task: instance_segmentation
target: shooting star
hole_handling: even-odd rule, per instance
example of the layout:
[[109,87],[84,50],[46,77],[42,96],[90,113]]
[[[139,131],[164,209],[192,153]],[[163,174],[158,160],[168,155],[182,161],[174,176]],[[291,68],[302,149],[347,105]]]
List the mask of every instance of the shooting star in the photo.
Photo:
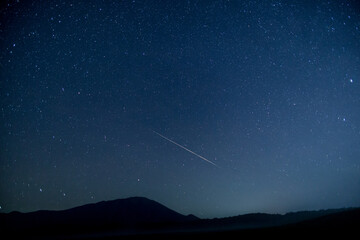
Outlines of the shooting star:
[[220,167],[214,163],[213,162],[198,154],[177,143],[166,137],[159,133],[155,131],[153,131],[153,132],[161,137],[166,140],[170,142],[187,151],[198,157],[207,162],[217,167]]

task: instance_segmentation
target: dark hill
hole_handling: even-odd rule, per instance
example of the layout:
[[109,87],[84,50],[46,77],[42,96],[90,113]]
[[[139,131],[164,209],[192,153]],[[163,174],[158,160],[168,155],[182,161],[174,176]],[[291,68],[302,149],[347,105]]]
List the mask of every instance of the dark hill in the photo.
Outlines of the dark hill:
[[202,219],[198,221],[190,223],[192,228],[203,229],[210,228],[217,231],[227,231],[243,229],[255,229],[272,227],[283,226],[297,223],[309,220],[316,219],[320,217],[330,215],[336,213],[345,211],[347,209],[328,209],[330,210],[308,211],[295,212],[284,214],[285,215],[277,214],[254,213],[222,218],[206,219]]
[[133,198],[122,199],[95,203],[60,211],[45,211],[43,210],[34,212],[26,213],[13,212],[8,214],[0,214],[0,229],[12,232],[27,231],[36,232],[45,230],[54,231],[61,228],[61,231],[76,232],[108,230],[113,229],[139,229],[153,227],[159,225],[170,225],[176,223],[181,223],[198,219],[192,215],[186,216],[176,212],[152,200],[141,197],[131,197]]
[[332,214],[324,215],[320,217],[300,222],[296,224],[290,225],[290,227],[302,228],[313,229],[328,229],[337,230],[360,229],[360,209],[358,208],[356,209],[346,210],[337,212]]
[[332,229],[338,232],[351,232],[360,227],[360,209],[343,209],[297,212],[283,215],[258,213],[241,215],[233,217],[209,219],[199,219],[192,215],[186,216],[178,213],[154,201],[140,197],[131,198],[95,203],[60,211],[40,211],[28,213],[13,212],[0,214],[0,230],[3,235],[8,236],[29,238],[29,236],[38,236],[63,238],[70,237],[84,238],[95,237],[112,237],[116,238],[132,237],[154,237],[162,239],[173,239],[192,236],[197,238],[228,237],[234,235],[240,238],[247,235],[271,235],[306,232],[315,230],[323,234],[325,229]]

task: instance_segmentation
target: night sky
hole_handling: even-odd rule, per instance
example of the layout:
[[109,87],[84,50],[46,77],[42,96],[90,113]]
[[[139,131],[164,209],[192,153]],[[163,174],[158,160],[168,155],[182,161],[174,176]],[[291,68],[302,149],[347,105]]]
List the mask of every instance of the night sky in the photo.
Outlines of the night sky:
[[356,1],[142,1],[32,1],[19,0],[0,3],[0,204],[2,212],[64,209],[105,200],[141,196],[155,200],[182,214],[194,214],[200,217],[220,217],[255,212],[282,213],[293,211],[360,206],[360,4]]

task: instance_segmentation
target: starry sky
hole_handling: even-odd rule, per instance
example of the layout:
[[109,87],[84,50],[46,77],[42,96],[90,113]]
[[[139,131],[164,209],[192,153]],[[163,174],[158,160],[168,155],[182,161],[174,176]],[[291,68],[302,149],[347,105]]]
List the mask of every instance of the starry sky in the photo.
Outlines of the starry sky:
[[81,1],[53,0],[43,1],[19,0],[0,3],[0,212],[33,211],[41,209],[57,210],[105,200],[141,196],[155,200],[183,214],[194,214],[200,217],[221,217],[254,212],[281,213],[291,211],[360,206],[360,4],[356,1],[277,1],[151,1]]

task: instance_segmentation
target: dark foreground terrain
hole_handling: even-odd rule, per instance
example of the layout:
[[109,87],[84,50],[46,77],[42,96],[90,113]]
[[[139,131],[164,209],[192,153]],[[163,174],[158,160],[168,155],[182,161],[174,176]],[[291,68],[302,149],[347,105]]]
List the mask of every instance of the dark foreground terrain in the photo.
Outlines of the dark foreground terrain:
[[145,198],[135,197],[86,205],[62,211],[40,211],[28,213],[13,212],[6,214],[0,214],[0,227],[2,238],[45,239],[176,239],[200,239],[219,238],[232,239],[244,237],[289,237],[340,236],[345,237],[357,233],[360,228],[360,208],[297,212],[283,215],[277,214],[261,214],[261,213],[241,215],[233,217],[209,219],[200,219],[192,215],[184,216],[154,201]]

